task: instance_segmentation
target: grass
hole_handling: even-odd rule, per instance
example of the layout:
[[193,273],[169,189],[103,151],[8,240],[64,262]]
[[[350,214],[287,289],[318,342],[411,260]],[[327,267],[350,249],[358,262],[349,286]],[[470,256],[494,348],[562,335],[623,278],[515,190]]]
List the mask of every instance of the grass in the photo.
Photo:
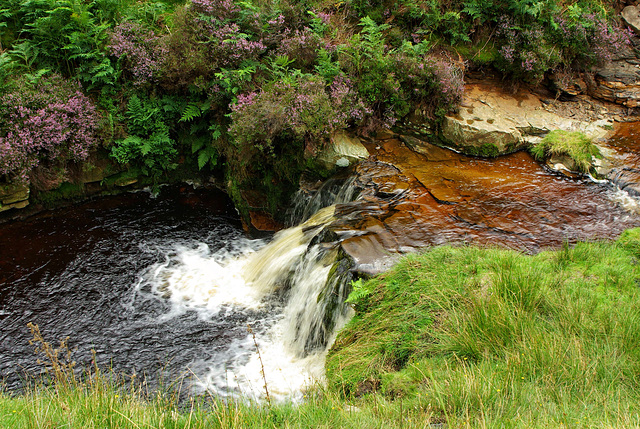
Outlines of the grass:
[[574,165],[566,167],[570,169],[585,173],[589,172],[592,167],[593,157],[601,157],[599,150],[592,142],[592,140],[580,132],[572,132],[560,130],[554,130],[549,133],[543,138],[541,142],[531,148],[531,152],[537,160],[543,160],[553,156],[567,157],[571,159]]
[[584,243],[532,256],[506,250],[463,247],[442,247],[407,257],[388,272],[369,281],[357,281],[350,299],[357,315],[341,332],[327,359],[327,386],[309,390],[304,404],[262,404],[224,401],[207,395],[180,402],[177,389],[158,393],[145,392],[140,386],[94,368],[82,377],[74,377],[64,347],[52,348],[35,332],[34,341],[46,358],[43,364],[53,382],[34,385],[18,396],[0,395],[0,427],[23,428],[384,428],[462,427],[467,428],[501,427],[632,428],[640,425],[640,229],[626,231],[617,242]]
[[452,427],[640,427],[640,303],[639,230],[629,230],[616,243],[579,243],[575,247],[529,256],[506,250],[444,247],[408,257],[390,271],[375,279],[357,285],[351,300],[358,314],[340,334],[327,360],[327,368],[331,389],[340,392],[348,400],[357,400],[371,391],[390,400],[402,398],[407,409],[425,409],[434,422],[445,421]]

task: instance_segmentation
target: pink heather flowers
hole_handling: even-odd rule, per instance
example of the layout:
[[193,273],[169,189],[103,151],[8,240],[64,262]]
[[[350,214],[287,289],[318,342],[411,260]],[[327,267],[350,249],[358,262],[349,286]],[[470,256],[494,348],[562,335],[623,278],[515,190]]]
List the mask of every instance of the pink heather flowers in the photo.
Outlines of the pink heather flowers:
[[229,131],[236,141],[242,144],[265,144],[268,148],[278,137],[289,136],[298,139],[320,143],[324,137],[334,130],[345,128],[351,123],[358,123],[372,113],[364,105],[352,88],[350,82],[347,78],[340,76],[327,88],[321,78],[308,76],[298,79],[295,83],[278,82],[259,92],[252,92],[239,95],[237,103],[232,106],[232,124]]
[[162,66],[162,60],[165,58],[167,51],[160,37],[155,35],[153,31],[146,29],[139,23],[125,22],[114,28],[111,34],[111,41],[108,48],[112,55],[119,58],[125,57],[127,65],[131,73],[134,85],[142,85],[148,82],[155,81]]
[[90,150],[97,145],[96,131],[98,127],[96,109],[91,100],[81,93],[79,87],[56,75],[44,79],[33,89],[20,82],[14,90],[3,95],[0,102],[0,173],[27,183],[30,171],[42,161],[64,161],[69,160],[78,161],[86,159]]

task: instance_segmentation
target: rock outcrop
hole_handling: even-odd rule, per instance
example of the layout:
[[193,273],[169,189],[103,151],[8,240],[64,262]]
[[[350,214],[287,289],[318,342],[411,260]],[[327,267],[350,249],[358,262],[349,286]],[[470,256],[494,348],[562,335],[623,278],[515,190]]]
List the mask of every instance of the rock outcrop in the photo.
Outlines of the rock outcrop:
[[368,158],[369,153],[358,137],[351,136],[343,132],[338,132],[331,136],[330,142],[317,157],[317,161],[322,165],[329,170],[333,170],[337,167],[347,167],[354,163],[362,160]]
[[6,184],[0,184],[0,212],[15,208],[23,208],[29,205],[29,200],[30,191],[28,186],[20,183],[10,183]]
[[589,95],[597,99],[608,101],[630,108],[640,107],[640,60],[636,59],[621,60],[608,63],[597,71],[593,77],[589,78],[587,82],[588,91]]
[[442,135],[445,144],[465,154],[479,156],[492,157],[516,151],[539,141],[544,135],[553,130],[579,131],[593,139],[600,139],[606,136],[612,125],[611,120],[602,120],[591,122],[566,118],[550,111],[546,110],[544,103],[535,95],[522,91],[512,95],[493,86],[478,84],[473,84],[466,87],[465,99],[458,113],[446,116],[443,124]]

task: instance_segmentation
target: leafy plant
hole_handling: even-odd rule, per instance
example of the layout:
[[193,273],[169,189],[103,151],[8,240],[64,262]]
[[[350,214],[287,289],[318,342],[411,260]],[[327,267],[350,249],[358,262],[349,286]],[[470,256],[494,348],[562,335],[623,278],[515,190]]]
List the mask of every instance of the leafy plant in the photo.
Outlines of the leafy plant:
[[160,101],[151,99],[142,99],[135,94],[129,101],[125,116],[130,136],[123,139],[117,140],[111,150],[111,156],[118,162],[123,164],[133,163],[141,168],[144,174],[157,179],[162,174],[177,167],[176,159],[178,154],[174,140],[170,137],[169,128],[163,117],[163,111]]

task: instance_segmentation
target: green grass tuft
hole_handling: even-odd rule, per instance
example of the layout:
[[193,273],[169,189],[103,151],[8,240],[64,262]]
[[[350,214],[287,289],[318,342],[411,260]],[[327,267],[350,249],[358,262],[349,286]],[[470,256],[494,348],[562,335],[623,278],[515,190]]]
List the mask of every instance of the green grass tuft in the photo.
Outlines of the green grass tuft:
[[569,157],[575,165],[567,167],[585,173],[589,172],[592,167],[592,163],[593,157],[601,157],[600,151],[592,142],[592,140],[580,132],[572,132],[560,130],[555,130],[546,135],[540,143],[530,148],[531,152],[537,160],[541,161],[553,156]]

